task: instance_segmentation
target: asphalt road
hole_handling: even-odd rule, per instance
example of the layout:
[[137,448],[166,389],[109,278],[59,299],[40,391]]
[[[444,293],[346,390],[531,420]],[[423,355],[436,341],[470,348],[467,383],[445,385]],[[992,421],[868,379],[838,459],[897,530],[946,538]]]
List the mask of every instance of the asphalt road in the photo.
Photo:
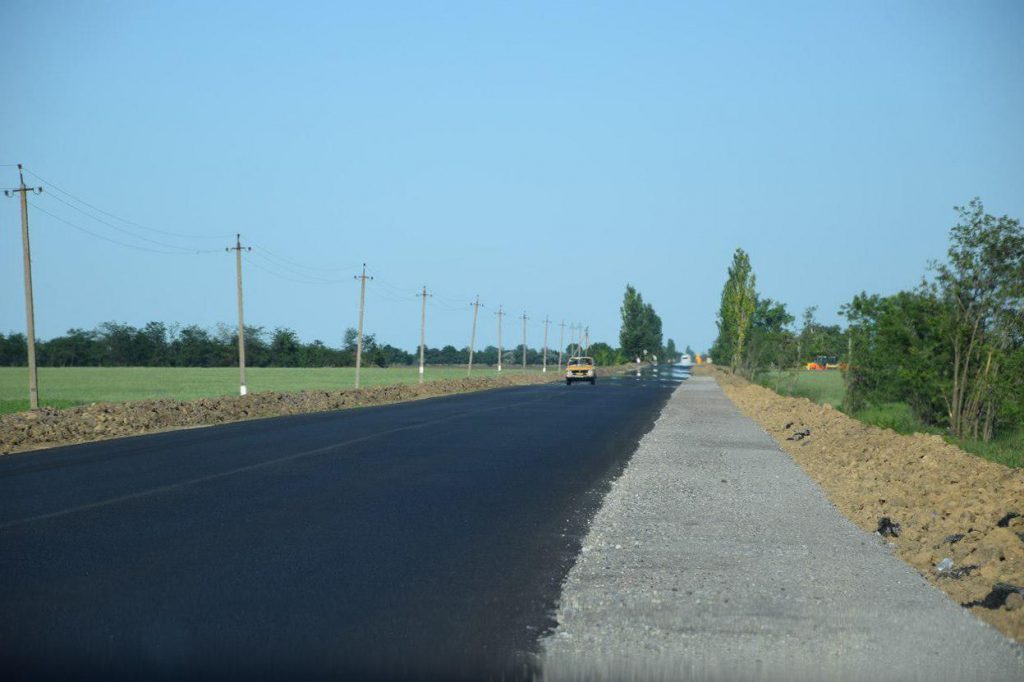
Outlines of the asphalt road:
[[683,375],[662,369],[660,374],[599,380],[597,386],[557,384],[505,389],[382,407],[256,421],[0,457],[0,670],[32,677],[335,676],[483,677],[528,675],[539,637],[554,625],[553,611],[561,586],[611,479],[619,473]]

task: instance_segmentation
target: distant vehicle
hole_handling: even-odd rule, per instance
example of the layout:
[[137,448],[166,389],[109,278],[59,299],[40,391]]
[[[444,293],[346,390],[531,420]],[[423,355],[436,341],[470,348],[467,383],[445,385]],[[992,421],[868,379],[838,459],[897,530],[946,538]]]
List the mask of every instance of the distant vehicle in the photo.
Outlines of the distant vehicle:
[[820,355],[813,360],[813,361],[806,364],[806,369],[810,371],[820,371],[840,369],[841,368],[837,356],[832,356]]
[[686,353],[683,353],[680,358],[679,364],[685,367],[691,366],[694,364],[692,359],[690,355]]
[[596,382],[596,377],[594,363],[592,357],[579,356],[581,357],[573,357],[568,360],[565,377],[567,386],[580,381],[588,382],[593,386]]

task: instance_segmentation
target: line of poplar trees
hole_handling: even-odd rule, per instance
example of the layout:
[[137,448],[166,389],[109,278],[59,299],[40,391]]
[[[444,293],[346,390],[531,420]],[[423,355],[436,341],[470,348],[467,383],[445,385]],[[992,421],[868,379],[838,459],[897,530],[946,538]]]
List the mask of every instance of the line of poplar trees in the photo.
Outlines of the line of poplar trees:
[[907,403],[921,423],[945,427],[951,435],[987,441],[999,434],[1024,429],[1024,232],[1018,219],[987,214],[980,199],[975,198],[965,206],[955,207],[958,222],[951,228],[946,261],[929,263],[929,274],[918,287],[889,295],[860,293],[838,310],[848,323],[845,329],[816,323],[812,307],[804,315],[801,330],[784,304],[759,295],[748,255],[737,248],[723,291],[718,318],[718,337],[711,351],[715,361],[749,377],[765,370],[799,367],[819,355],[834,356],[845,364],[846,397],[843,408],[850,412],[888,403]]

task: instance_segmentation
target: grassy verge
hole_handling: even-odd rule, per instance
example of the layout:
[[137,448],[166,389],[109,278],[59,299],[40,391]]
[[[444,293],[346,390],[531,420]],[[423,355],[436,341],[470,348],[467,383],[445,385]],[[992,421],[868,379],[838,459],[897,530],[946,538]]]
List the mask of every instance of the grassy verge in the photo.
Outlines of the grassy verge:
[[[941,435],[949,442],[974,455],[1011,467],[1024,467],[1024,429],[1011,433],[1003,434],[989,442],[947,436],[944,429],[924,424],[917,419],[908,405],[904,403],[886,403],[868,407],[851,416],[863,422],[903,434],[918,433],[931,433]],[[768,372],[758,374],[755,382],[786,396],[803,397],[819,404],[829,404],[838,409],[842,409],[845,390],[842,374],[837,371],[816,372],[801,370],[794,371]]]
[[[238,368],[39,368],[39,389],[41,406],[64,408],[98,402],[119,402],[165,398],[180,400],[238,395]],[[247,381],[250,392],[293,392],[305,390],[340,390],[353,388],[355,372],[353,367],[339,368],[247,368]],[[0,368],[0,414],[28,410],[27,388],[28,377],[26,368]],[[418,383],[418,367],[364,367],[359,375],[363,387]],[[425,380],[430,381],[465,378],[466,367],[426,367]],[[489,367],[474,367],[473,377],[490,378],[498,376],[497,370]],[[501,374],[512,376],[523,373],[519,368],[505,369]],[[528,367],[527,372],[533,375],[540,372],[540,367]]]
[[842,375],[837,371],[776,371],[760,373],[756,378],[756,382],[783,395],[793,397],[803,397],[820,404],[830,404],[836,408],[841,408],[845,394],[845,386]]

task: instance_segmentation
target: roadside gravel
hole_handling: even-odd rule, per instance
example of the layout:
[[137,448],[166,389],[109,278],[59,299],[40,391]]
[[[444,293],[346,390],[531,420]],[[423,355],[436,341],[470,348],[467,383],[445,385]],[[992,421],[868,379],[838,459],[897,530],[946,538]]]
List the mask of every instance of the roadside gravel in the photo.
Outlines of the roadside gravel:
[[860,530],[830,504],[822,491],[754,422],[740,414],[711,377],[693,377],[676,391],[593,520],[580,557],[564,582],[555,631],[542,641],[542,676],[546,679],[830,679],[1010,680],[1024,677],[1022,649],[930,587],[915,571],[895,557],[886,541]]
[[819,405],[805,399],[785,397],[722,370],[711,370],[724,391],[743,413],[757,422],[821,487],[841,512],[866,531],[874,533],[883,519],[898,526],[898,535],[889,538],[899,556],[959,604],[968,605],[973,613],[1009,636],[1024,642],[1024,543],[1024,469],[1014,469],[973,456],[931,434],[903,435],[860,422],[827,405]]

